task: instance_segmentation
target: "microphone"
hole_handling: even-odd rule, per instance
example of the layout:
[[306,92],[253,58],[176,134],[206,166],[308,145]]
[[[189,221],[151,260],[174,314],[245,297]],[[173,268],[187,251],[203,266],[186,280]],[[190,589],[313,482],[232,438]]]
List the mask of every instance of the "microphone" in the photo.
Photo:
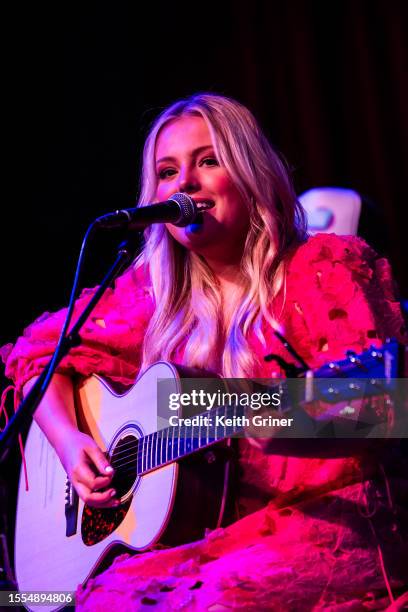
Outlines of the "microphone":
[[95,225],[100,228],[106,229],[117,228],[126,228],[130,230],[142,230],[154,223],[171,223],[179,227],[185,227],[192,223],[200,212],[214,206],[214,202],[209,200],[205,200],[197,204],[191,197],[183,193],[176,193],[167,201],[140,207],[118,210],[112,213],[105,214],[95,220]]

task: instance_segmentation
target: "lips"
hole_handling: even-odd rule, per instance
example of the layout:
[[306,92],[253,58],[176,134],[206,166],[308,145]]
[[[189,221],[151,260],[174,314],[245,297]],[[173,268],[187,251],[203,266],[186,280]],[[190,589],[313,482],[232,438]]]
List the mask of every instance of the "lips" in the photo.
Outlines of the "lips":
[[195,202],[198,210],[201,211],[208,210],[214,207],[216,203],[212,200],[208,199],[194,199]]

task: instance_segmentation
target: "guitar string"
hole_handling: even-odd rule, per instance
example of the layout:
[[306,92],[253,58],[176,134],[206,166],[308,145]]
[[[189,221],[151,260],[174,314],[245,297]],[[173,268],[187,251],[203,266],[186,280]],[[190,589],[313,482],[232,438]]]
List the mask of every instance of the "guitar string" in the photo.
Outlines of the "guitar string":
[[[152,434],[148,434],[140,438],[133,437],[133,440],[127,442],[116,447],[114,453],[110,456],[114,458],[122,455],[127,453],[129,449],[136,446],[136,445],[140,447],[143,443],[143,440],[148,440],[146,443],[149,444],[153,443],[153,437],[151,437],[148,441],[149,435],[150,436],[154,436],[154,433],[160,433],[158,432],[153,432]],[[203,435],[197,436],[192,432],[193,435],[187,435],[183,436],[177,435],[171,437],[170,440],[186,440],[203,439]],[[169,441],[169,435],[166,436],[156,437],[156,443],[160,443],[160,441],[166,440],[166,446]],[[224,426],[222,429],[224,430],[221,437],[228,437]],[[217,431],[217,426],[214,430],[217,438],[218,438]],[[116,452],[116,451],[117,448],[121,449]],[[162,431],[167,431],[165,430],[159,430]],[[207,435],[204,437],[208,437]],[[144,451],[140,451],[141,453]]]
[[[138,459],[132,459],[131,461],[125,462],[121,464],[116,464],[116,468],[121,469],[114,475],[118,481],[123,480],[123,476],[134,473],[135,477],[142,475],[147,472],[154,468],[160,467],[160,464],[147,466],[147,469],[140,472],[138,470]],[[192,452],[200,450],[205,447],[220,441],[219,439],[205,439],[205,443],[203,447],[199,446],[196,448],[193,447],[184,454],[186,455]],[[174,454],[173,456],[164,458],[160,456],[161,465],[171,462],[185,455],[178,455],[175,458]],[[140,453],[136,453],[133,455],[139,457]],[[127,465],[130,466],[126,469],[122,468]]]
[[[142,447],[142,450],[136,452],[137,457],[152,453],[151,445],[160,443],[162,447],[163,440],[165,440],[165,447],[167,447],[170,441],[174,443],[174,440],[189,440],[191,441],[196,438],[199,438],[201,444],[202,439],[201,432],[202,426],[178,426],[178,433],[174,436],[174,429],[170,430],[170,428],[160,430],[139,438],[133,437],[133,439],[118,446],[119,450],[111,455],[113,465],[119,468],[128,462],[122,463],[121,464],[122,455],[124,455],[124,460],[136,455],[133,453],[127,454],[129,449],[136,446]],[[224,411],[224,416],[233,409],[235,414],[236,405],[219,407]],[[226,426],[224,426],[221,438],[229,437],[226,430]],[[184,433],[185,437],[180,437],[181,429],[185,427],[186,431]],[[199,436],[194,436],[194,429],[198,427],[199,432]],[[207,425],[205,439],[209,439],[209,429]],[[145,440],[149,450],[143,449],[143,440]],[[215,427],[215,439],[219,439],[218,436],[217,427]],[[192,428],[191,435],[186,435],[187,431],[190,427]],[[154,434],[157,433],[156,442],[154,442]],[[165,437],[162,433],[159,437],[159,432],[166,432]],[[172,435],[169,441],[169,432],[172,431]],[[157,455],[157,447],[153,454]],[[121,457],[120,461],[114,459]],[[158,451],[162,453],[162,448]],[[149,436],[152,436],[149,440]],[[232,434],[237,432],[232,432]]]
[[[165,463],[170,460],[174,460],[175,441],[178,441],[178,447],[180,440],[184,441],[184,453],[178,451],[176,458],[180,458],[189,453],[200,450],[204,447],[227,438],[237,432],[237,430],[227,433],[227,429],[223,427],[222,435],[218,437],[217,432],[215,437],[210,436],[207,429],[204,436],[183,437],[173,436],[169,441],[168,436],[164,446],[158,447],[158,442],[166,439],[164,437],[160,438],[156,437],[156,449],[152,450],[151,445],[153,442],[153,438],[150,440],[150,448],[139,450],[140,445],[140,440],[147,439],[147,437],[142,438],[137,440],[138,451],[130,453],[126,452],[127,453],[116,462],[115,459],[119,453],[113,454],[111,464],[116,469],[120,469],[124,466],[130,463],[139,463],[140,458],[143,466],[143,458],[146,457],[146,462],[149,462],[150,456],[159,458],[161,464],[163,454],[166,455]],[[170,450],[173,457],[167,458],[167,451]],[[198,445],[195,446],[193,440],[198,440]],[[187,448],[187,442],[190,442],[191,448]],[[131,462],[121,460],[131,458]],[[146,445],[149,446],[149,441]],[[153,466],[158,468],[158,465]]]
[[[133,464],[133,466],[126,469],[121,469],[121,471],[115,474],[116,478],[119,482],[124,479],[122,477],[132,474],[135,478],[141,476],[152,470],[154,468],[160,467],[160,465],[156,465],[148,466],[147,469],[138,472],[138,464],[135,460],[127,463],[129,464]],[[173,457],[175,456],[166,458],[164,462],[161,465],[174,461],[181,456]],[[219,439],[211,440],[208,443],[206,442],[205,446],[209,446],[212,444],[219,442]],[[200,448],[194,449],[190,452],[193,452],[197,450],[201,450],[201,446]],[[122,465],[127,465],[126,463]]]
[[[170,428],[157,431],[140,438],[133,437],[133,439],[115,447],[121,449],[111,455],[113,459],[112,464],[119,468],[127,463],[121,463],[122,457],[126,459],[135,455],[135,453],[128,454],[128,449],[136,447],[143,447],[143,441],[146,440],[146,444],[149,450],[142,449],[136,453],[138,457],[143,455],[152,453],[151,445],[161,443],[161,447],[164,440],[166,449],[171,441],[173,446],[175,440],[190,440],[193,445],[192,439],[199,439],[201,444],[203,439],[207,439],[211,440],[209,433],[209,428],[203,428],[200,426],[179,426],[175,436],[174,433],[175,427],[171,431]],[[215,439],[219,439],[229,437],[237,431],[228,434],[224,425],[221,437],[218,436],[217,426],[214,429],[215,435]],[[226,406],[222,407],[227,414],[232,407],[235,411],[236,406]],[[199,431],[199,436],[194,436],[194,431],[197,427]],[[182,428],[185,428],[184,437],[180,435]],[[191,435],[187,435],[187,430],[192,428]],[[204,438],[201,435],[202,428],[206,434]],[[169,440],[169,432],[172,431],[172,435]],[[157,447],[153,454],[157,455]],[[155,442],[154,441],[154,434],[157,434]],[[160,434],[160,432],[166,432],[166,435]],[[160,448],[160,454],[163,448]],[[115,460],[120,457],[119,461]],[[198,448],[201,448],[200,443]]]
[[[186,448],[186,441],[190,442],[192,449],[187,450],[187,454],[195,450],[200,450],[202,446],[211,444],[214,441],[228,437],[225,425],[223,428],[222,436],[218,437],[217,427],[215,427],[215,438],[209,437],[209,429],[207,426],[205,438],[201,436],[201,426],[188,426],[192,428],[192,436],[180,437],[180,431],[183,426],[179,426],[176,436],[173,428],[171,438],[169,439],[170,428],[158,431],[167,432],[165,437],[163,434],[159,437],[159,432],[153,432],[141,438],[135,438],[119,446],[120,450],[112,455],[112,465],[119,470],[130,463],[139,462],[139,458],[142,458],[142,466],[144,457],[146,457],[146,463],[149,463],[150,458],[159,458],[161,462],[164,449],[166,454],[170,448],[172,456],[170,460],[174,460],[174,441],[184,440],[184,451]],[[218,407],[217,413],[220,408],[224,411],[224,417],[232,408],[235,412],[236,405]],[[128,448],[137,446],[137,451],[132,453],[128,453]],[[199,437],[194,436],[194,428],[199,427]],[[198,439],[199,443],[196,449],[194,447],[193,439]],[[146,440],[147,449],[143,447],[144,445],[143,440]],[[177,458],[184,455],[177,452]],[[122,461],[122,459],[131,459],[131,461]],[[153,438],[155,433],[157,433],[156,439]],[[163,448],[163,442],[165,439],[165,447]],[[160,441],[160,449],[157,447]],[[237,432],[233,431],[230,435]],[[156,448],[152,449],[153,444]],[[187,432],[187,425],[186,428],[185,435]],[[120,457],[120,460],[114,460]]]
[[[123,438],[132,437],[132,439],[117,446],[116,448],[122,449],[116,453],[116,456],[124,453],[123,449],[135,445],[135,441],[137,441],[139,445],[145,440],[152,436],[151,441],[153,440],[154,434],[157,434],[156,440],[160,439],[158,435],[162,432],[167,432],[166,438],[168,442],[168,433],[172,432],[172,439],[195,439],[198,436],[194,436],[194,431],[197,427],[201,435],[201,429],[205,429],[209,432],[211,428],[207,427],[205,428],[201,425],[178,425],[178,434],[185,428],[185,434],[191,427],[191,436],[188,435],[184,438],[179,435],[174,436],[175,427],[170,427],[159,430],[138,438],[133,434],[129,432]],[[243,407],[235,405],[227,405],[218,407],[215,412],[215,416],[236,417],[236,409]],[[217,429],[223,429],[223,436],[227,437],[226,431],[229,426],[225,426],[214,427],[215,434],[217,435]],[[199,416],[209,416],[204,413],[203,415],[196,415]],[[163,433],[160,440],[164,439]],[[223,414],[219,412],[223,410]]]
[[[192,442],[195,439],[203,440],[203,439],[220,439],[229,437],[238,431],[240,427],[236,428],[233,425],[233,429],[230,433],[228,430],[228,426],[209,428],[210,427],[203,428],[200,426],[189,426],[184,432],[180,432],[180,426],[176,435],[174,435],[175,428],[160,430],[159,431],[167,432],[167,435],[156,436],[156,445],[165,441],[165,446],[167,447],[169,443],[175,440],[187,440]],[[119,452],[115,452],[111,456],[113,459],[128,452],[128,448],[138,446],[138,448],[143,446],[143,442],[145,439],[148,446],[154,443],[154,434],[160,432],[154,432],[140,438],[135,437],[131,440],[115,448],[120,448]],[[194,429],[198,427],[199,435],[200,436],[194,435]],[[142,450],[138,451],[139,455],[143,455],[145,452],[142,447]],[[215,437],[213,438],[210,435],[211,430],[215,433]],[[192,428],[190,436],[186,430]],[[220,428],[222,432],[221,436],[217,433]],[[169,438],[168,433],[172,432],[171,438]],[[134,455],[134,452],[125,457]],[[203,430],[204,436],[200,435]],[[182,437],[180,433],[185,433]],[[151,452],[149,448],[148,452]]]
[[[120,472],[117,473],[117,480],[121,480],[125,475],[133,473],[134,478],[146,473],[153,467],[159,467],[155,465],[142,472],[138,472],[139,458],[142,457],[142,467],[143,465],[143,457],[146,456],[146,463],[149,463],[149,453],[151,458],[159,456],[161,462],[163,458],[163,445],[162,445],[164,438],[162,433],[161,439],[158,434],[156,437],[156,448],[154,452],[151,446],[149,450],[149,443],[154,445],[154,434],[159,432],[154,432],[139,439],[136,438],[127,442],[126,442],[119,447],[121,449],[116,455],[125,455],[124,459],[134,458],[129,461],[122,462],[122,458],[118,461],[112,461],[112,463]],[[175,440],[182,440],[186,441],[186,438],[181,438],[173,433],[170,446],[169,445],[168,433],[166,437],[165,450],[166,456],[168,449],[172,451],[172,457],[166,457],[166,462],[170,461],[174,461],[174,452],[175,448],[174,443]],[[197,450],[195,449],[191,438],[192,449],[188,452],[199,450],[203,447],[199,446],[204,439],[205,441],[205,446],[211,445],[211,443],[218,442],[218,437],[212,440],[207,436],[203,439],[200,434]],[[138,449],[135,453],[126,454],[127,452],[126,447],[135,447],[135,441]],[[143,440],[147,440],[147,449],[138,450],[140,445],[144,446]],[[160,439],[161,445],[161,447],[159,451],[157,444]],[[123,469],[125,465],[129,465],[128,469]],[[224,411],[228,407],[223,407]],[[149,441],[148,436],[152,436]],[[181,456],[177,454],[177,459]],[[216,427],[214,431],[218,431]],[[170,432],[168,428],[166,432]],[[224,433],[223,437],[227,437]],[[201,426],[199,430],[201,432]],[[112,455],[113,459],[115,455]],[[193,434],[194,425],[192,432]]]
[[[166,429],[160,430],[158,432],[153,432],[141,438],[134,437],[134,439],[124,443],[125,444],[120,445],[120,451],[110,456],[113,457],[117,457],[127,452],[126,448],[131,447],[135,445],[135,441],[136,439],[139,445],[150,436],[154,436],[154,433],[160,434],[159,432],[164,431],[170,432],[169,428]],[[220,409],[224,411],[224,416],[228,416],[225,413],[232,410],[233,408],[235,412],[237,405],[218,406],[217,413]],[[177,435],[176,436],[172,435],[172,440],[182,439],[191,439],[195,438],[194,434],[192,437],[188,436],[185,438],[183,438]],[[191,426],[193,428],[198,427],[201,434],[201,426]],[[224,430],[222,437],[228,437]],[[153,441],[152,437],[151,440],[146,443],[150,445]],[[139,453],[139,455],[144,455],[142,454],[146,451],[142,450]],[[120,467],[120,463],[116,461],[116,466]],[[166,446],[169,440],[167,433],[166,438],[167,439]],[[182,427],[188,427],[186,426],[179,426],[179,432]],[[215,432],[217,436],[217,427],[215,427]],[[165,438],[162,434],[161,441]],[[160,439],[157,435],[156,442]],[[200,441],[202,439],[200,434]],[[151,452],[149,449],[147,452]],[[129,455],[132,456],[133,454]],[[208,438],[208,436],[205,437]]]
[[[127,454],[123,459],[127,459],[132,458],[131,461],[126,461],[122,462],[122,457],[120,461],[115,461],[115,455],[112,455],[111,465],[117,469],[120,469],[124,466],[130,463],[134,463],[139,460],[139,458],[147,457],[147,461],[150,455],[156,456],[157,453],[161,457],[169,449],[174,450],[174,443],[170,447],[167,442],[164,448],[153,450],[149,449],[142,450]],[[216,437],[212,438],[207,436],[204,438],[180,438],[174,437],[173,440],[179,440],[190,441],[192,449],[187,451],[186,455],[194,450],[199,450],[205,446],[224,439],[229,436]],[[200,442],[196,449],[194,446],[193,439],[196,439]],[[177,454],[177,458],[184,456]],[[184,444],[184,448],[186,449],[186,444]],[[170,458],[174,460],[174,456]],[[167,462],[170,459],[166,459]]]
[[[118,453],[112,455],[112,466],[116,469],[123,471],[123,467],[132,463],[138,465],[141,458],[141,464],[151,464],[149,468],[157,467],[163,463],[163,454],[166,458],[164,463],[175,460],[220,440],[230,437],[239,430],[239,428],[227,433],[227,427],[222,427],[222,435],[218,436],[217,427],[215,427],[215,438],[210,437],[208,428],[204,429],[205,436],[201,436],[201,427],[199,428],[200,436],[181,436],[173,434],[169,440],[168,434],[170,429],[159,431],[168,431],[167,436],[158,436],[154,437],[155,432],[141,438],[137,438],[122,445],[137,447],[137,451],[130,453],[122,448]],[[184,443],[184,452],[180,450],[180,440],[182,448]],[[174,457],[174,451],[177,445],[177,450],[176,457]],[[199,441],[195,448],[194,439]],[[146,448],[144,448],[143,440],[146,440]],[[194,432],[194,428],[198,426],[192,426],[192,435]],[[169,449],[171,457],[167,456]],[[158,458],[160,463],[156,464]],[[187,447],[190,442],[190,448]]]
[[[164,448],[157,448],[153,451],[150,449],[141,450],[133,453],[128,453],[124,459],[132,459],[129,461],[112,461],[112,465],[116,470],[121,470],[122,474],[127,472],[123,468],[123,467],[130,464],[137,466],[139,465],[139,460],[140,458],[143,466],[143,460],[146,456],[146,464],[150,463],[150,456],[155,459],[159,459],[159,465],[154,461],[155,465],[150,465],[149,469],[179,458],[196,451],[228,437],[224,429],[222,436],[213,438],[207,435],[204,437],[194,438],[198,440],[198,445],[194,445],[193,439],[187,438],[179,438],[175,437],[171,440],[184,440],[184,453],[183,450],[180,454],[178,449],[175,457],[174,455],[175,445],[166,443]],[[167,457],[167,450],[171,451],[171,456]],[[187,441],[192,445],[188,449]],[[165,455],[165,458],[163,462],[163,455]],[[130,471],[133,471],[133,466]]]
[[[171,438],[158,436],[154,439],[155,432],[139,439],[135,439],[131,442],[126,443],[126,445],[137,445],[138,448],[136,452],[126,454],[127,450],[117,454],[126,455],[116,462],[113,454],[112,466],[119,470],[124,474],[132,472],[134,467],[123,470],[123,467],[130,464],[134,464],[137,468],[139,465],[139,459],[142,458],[142,467],[145,459],[147,470],[158,467],[163,463],[163,455],[165,455],[165,463],[172,461],[217,442],[230,436],[238,430],[227,435],[226,427],[224,425],[222,435],[223,436],[212,438],[208,436],[208,428],[205,430],[206,436],[180,437],[174,434]],[[180,450],[180,440],[184,441],[184,452]],[[195,449],[193,440],[198,439],[198,444]],[[174,451],[176,448],[175,443],[179,444],[175,458]],[[148,440],[146,444],[147,448],[143,448],[143,440]],[[170,458],[166,455],[170,449]],[[130,459],[130,461],[122,461],[122,459]],[[170,432],[170,428],[166,430],[159,430]],[[158,458],[160,464],[155,464]],[[147,436],[152,436],[149,441]],[[192,445],[188,448],[188,442]],[[159,449],[158,443],[162,443]],[[136,470],[136,476],[140,473]],[[162,444],[165,440],[164,449]],[[214,432],[217,434],[217,427]],[[192,426],[193,429],[198,426]],[[141,474],[146,472],[142,470]],[[156,448],[152,448],[154,444]],[[201,432],[201,426],[199,430]],[[140,451],[139,447],[142,447]]]
[[[179,440],[190,440],[193,445],[193,439],[206,440],[213,440],[209,435],[210,431],[208,427],[204,430],[206,434],[204,439],[201,435],[201,426],[188,426],[192,428],[192,435],[186,435],[183,437],[179,435],[174,435],[174,429],[170,430],[169,428],[158,431],[168,432],[166,436],[161,436],[157,435],[156,440],[156,446],[159,441],[166,440],[165,447],[167,447],[170,441]],[[125,454],[125,459],[135,455],[135,453],[126,454],[129,448],[137,445],[138,447],[143,446],[143,440],[147,440],[147,445],[151,445],[153,443],[155,433],[159,434],[159,432],[154,432],[140,438],[135,437],[131,440],[119,446],[120,450],[110,456],[113,460],[111,464],[120,467],[120,462],[115,462],[114,459],[119,456]],[[222,426],[222,435],[218,437],[217,427],[214,428],[215,434],[215,440],[219,440],[233,435],[236,431],[231,432],[231,434],[227,435],[227,426]],[[194,428],[199,427],[200,436],[194,436]],[[147,451],[142,449],[143,450],[137,451],[138,456],[143,456]],[[229,407],[235,410],[236,406],[229,406],[227,407],[223,407],[225,412],[228,412]],[[187,433],[187,426],[179,426],[178,431],[179,434],[182,427],[186,428],[185,434]],[[172,436],[169,441],[168,433],[172,432]],[[153,437],[149,440],[148,439],[149,435]],[[151,453],[150,448],[146,453]]]
[[[155,463],[154,468],[159,466],[155,464],[157,458],[161,464],[164,452],[168,462],[167,451],[170,450],[172,456],[169,460],[174,460],[175,441],[178,446],[177,455],[176,459],[215,442],[226,438],[238,432],[237,430],[227,433],[228,426],[222,427],[222,435],[218,436],[217,426],[214,428],[215,438],[209,436],[210,431],[208,427],[202,429],[205,436],[201,436],[201,426],[179,426],[176,435],[174,435],[174,429],[167,428],[159,432],[167,432],[165,437],[162,433],[161,437],[158,432],[153,432],[141,438],[135,438],[121,445],[119,451],[111,455],[113,467],[119,470],[130,463],[135,463],[138,465],[141,458],[142,467],[144,462],[148,465],[150,458]],[[224,416],[233,409],[235,415],[236,404],[231,406],[223,406]],[[184,451],[179,454],[180,440],[184,440]],[[129,448],[137,446],[136,452],[128,452]],[[184,438],[179,435],[183,427],[185,427]],[[194,436],[194,429],[198,427],[199,436]],[[191,448],[186,450],[186,442],[190,442]],[[198,440],[197,448],[194,448],[194,439]],[[187,430],[191,427],[191,436],[187,434]],[[145,439],[147,448],[143,448]],[[169,440],[169,434],[172,430],[172,435]],[[152,449],[152,445],[155,445],[156,449]],[[158,435],[154,439],[154,434]],[[160,448],[157,446],[160,442]]]
[[[213,439],[209,438],[207,429],[205,438],[201,438],[201,425],[199,428],[200,435],[197,439],[199,445],[194,449],[193,437],[188,436],[182,438],[178,435],[174,436],[174,429],[170,441],[168,434],[170,430],[169,428],[159,431],[167,431],[167,435],[159,437],[159,432],[153,432],[141,438],[135,438],[119,446],[120,450],[112,455],[112,465],[118,470],[117,479],[135,471],[136,477],[148,471],[158,465],[151,465],[146,471],[138,472],[139,460],[141,457],[143,465],[145,457],[147,465],[150,458],[155,463],[157,459],[162,463],[164,453],[166,457],[165,463],[174,460],[175,441],[178,441],[177,459],[184,455],[179,455],[180,447],[180,440],[184,440],[184,451],[186,451],[186,440],[190,441],[191,447],[184,454],[188,454],[202,448],[201,444],[204,442],[203,446],[208,446],[215,442],[227,437],[225,426],[222,438],[217,437]],[[223,406],[222,409],[226,412],[232,408],[236,409],[236,406]],[[128,453],[128,448],[137,446],[136,452]],[[172,457],[168,458],[166,452],[170,449]],[[147,449],[142,448],[144,445],[143,440],[146,440]],[[125,455],[118,460],[120,461],[115,461],[120,455]],[[194,428],[198,426],[192,426],[192,435],[194,432]],[[165,440],[165,444],[163,449],[163,440]],[[153,436],[157,433],[156,440]],[[159,441],[161,445],[159,449],[158,445]],[[128,469],[122,469],[128,465]],[[217,434],[217,427],[214,432]],[[181,427],[183,426],[179,426],[179,434]],[[152,445],[156,446],[155,450]]]
[[[199,439],[198,451],[202,448],[201,444],[203,439],[205,440],[205,445],[211,444],[213,440],[217,441],[221,439],[229,437],[237,431],[232,432],[227,436],[227,426],[222,427],[222,435],[218,437],[217,427],[215,427],[215,438],[209,437],[209,429],[207,425],[205,438],[202,438],[201,433],[202,426],[200,426],[178,426],[178,434],[180,434],[180,430],[185,427],[186,431],[191,427],[192,429],[192,436],[181,437],[180,435],[174,435],[174,429],[167,428],[159,431],[167,431],[167,436],[161,435],[161,439],[157,434],[156,441],[156,449],[153,453],[151,448],[143,449],[143,444],[143,440],[147,440],[149,436],[153,436],[146,442],[149,447],[153,442],[155,433],[159,434],[159,432],[153,432],[140,438],[135,437],[131,440],[122,444],[119,451],[111,455],[112,461],[112,466],[119,469],[124,465],[128,465],[128,460],[121,464],[122,457],[117,461],[114,460],[122,455],[126,455],[122,459],[127,459],[131,457],[137,456],[137,462],[142,456],[142,465],[144,454],[149,459],[148,454],[157,456],[157,445],[159,440],[161,443],[166,440],[165,444],[166,452],[169,444],[169,434],[172,430],[171,442],[172,441],[171,447],[174,451],[174,440],[190,440],[193,447],[193,439]],[[235,404],[229,405],[219,406],[214,413],[218,416],[222,415],[225,417],[230,416],[236,416],[235,412],[238,406]],[[129,448],[135,446],[136,440],[138,448],[142,446],[141,450],[134,453],[127,454]],[[199,436],[194,436],[194,429],[198,427]],[[161,447],[158,453],[162,454],[163,450]]]
[[[135,439],[137,440],[139,444],[143,439],[147,439],[149,435],[150,436],[154,436],[154,433],[160,433],[158,432],[154,432],[148,435],[141,438],[136,438],[131,441],[125,443],[120,446],[121,450],[116,453],[117,456],[127,451],[123,450],[127,447],[134,446],[135,443]],[[220,410],[224,410],[224,413],[229,411],[233,408],[234,412],[238,405],[229,405],[219,406],[216,410],[216,414]],[[177,439],[185,439],[178,436],[172,435],[172,440]],[[323,376],[316,374],[315,372],[315,380],[317,380]],[[286,381],[283,381],[283,383],[276,384],[275,387],[283,384],[284,386]],[[163,430],[158,431],[170,431],[170,429],[168,428]],[[217,427],[215,427],[215,432],[217,435]],[[193,430],[198,426],[192,426]],[[375,386],[380,387],[377,382]],[[139,454],[143,454],[143,449]],[[201,425],[199,430],[201,433]],[[223,437],[227,437],[225,433]],[[228,416],[225,413],[224,416]],[[195,416],[201,416],[200,414]],[[183,426],[179,426],[179,429]],[[120,465],[118,462],[116,465]],[[166,435],[168,442],[168,434],[167,437]],[[163,440],[163,435],[161,439]],[[156,439],[158,439],[158,435]],[[201,434],[200,439],[201,441]],[[327,377],[330,378],[332,377]],[[150,452],[152,451],[147,451]],[[360,365],[361,368],[361,364]]]

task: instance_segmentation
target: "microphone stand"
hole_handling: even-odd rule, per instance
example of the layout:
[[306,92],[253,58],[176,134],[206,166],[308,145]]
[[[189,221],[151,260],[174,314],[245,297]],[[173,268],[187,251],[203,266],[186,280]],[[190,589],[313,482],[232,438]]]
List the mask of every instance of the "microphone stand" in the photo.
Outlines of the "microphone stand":
[[53,366],[52,373],[50,369],[53,357],[49,362],[25,398],[21,403],[18,409],[10,419],[6,427],[0,436],[0,462],[6,458],[8,451],[18,434],[31,420],[50,383],[52,375],[61,361],[73,347],[80,345],[81,341],[79,333],[84,323],[111,283],[119,274],[122,269],[134,259],[138,243],[135,236],[126,240],[119,245],[116,260],[107,273],[101,284],[69,333],[63,340],[58,357]]

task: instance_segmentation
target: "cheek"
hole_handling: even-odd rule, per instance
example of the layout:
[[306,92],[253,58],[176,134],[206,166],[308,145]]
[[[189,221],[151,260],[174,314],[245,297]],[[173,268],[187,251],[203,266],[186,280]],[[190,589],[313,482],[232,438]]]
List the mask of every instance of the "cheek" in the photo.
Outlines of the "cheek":
[[213,189],[219,196],[225,199],[235,203],[242,202],[241,196],[237,188],[231,180],[228,175],[225,174],[214,177]]
[[157,202],[159,202],[167,200],[168,198],[174,191],[174,189],[172,193],[171,190],[164,184],[159,184],[157,187],[156,192],[156,196],[155,198]]
[[237,190],[227,174],[223,172],[218,174],[214,173],[214,175],[209,177],[208,182],[208,186],[216,193],[221,196],[226,196]]
[[223,210],[223,214],[229,217],[243,216],[244,218],[249,217],[248,209],[239,191],[229,178],[226,177],[219,181],[218,189],[218,193],[224,202]]

